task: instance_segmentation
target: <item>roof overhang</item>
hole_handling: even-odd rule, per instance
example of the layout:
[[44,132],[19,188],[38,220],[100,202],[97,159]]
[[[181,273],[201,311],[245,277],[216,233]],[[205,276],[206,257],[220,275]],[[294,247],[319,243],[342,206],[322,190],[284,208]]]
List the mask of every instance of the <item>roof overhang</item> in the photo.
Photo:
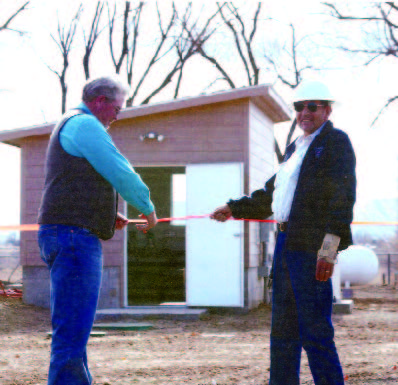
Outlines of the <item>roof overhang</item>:
[[[183,109],[192,108],[213,104],[227,102],[242,99],[249,99],[267,114],[274,123],[279,123],[291,120],[291,112],[286,104],[274,90],[271,85],[259,85],[257,86],[245,87],[211,94],[189,97],[163,102],[126,108],[121,111],[118,117],[118,121],[128,119],[162,113],[172,112]],[[51,133],[55,123],[46,123],[46,124],[4,131],[0,131],[0,142],[6,143],[19,147],[22,139],[33,136],[49,135]]]
[[54,127],[55,123],[45,123],[47,124],[34,126],[20,129],[8,130],[0,131],[0,142],[20,147],[20,143],[21,139],[33,136],[49,135]]

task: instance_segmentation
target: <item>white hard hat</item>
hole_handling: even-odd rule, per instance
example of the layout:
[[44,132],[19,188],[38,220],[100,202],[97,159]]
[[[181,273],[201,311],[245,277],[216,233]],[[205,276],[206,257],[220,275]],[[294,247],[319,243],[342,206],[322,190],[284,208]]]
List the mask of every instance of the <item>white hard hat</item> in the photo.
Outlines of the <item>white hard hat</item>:
[[334,102],[335,100],[327,86],[323,83],[319,81],[314,81],[303,81],[297,88],[294,95],[293,102],[303,101],[316,100]]

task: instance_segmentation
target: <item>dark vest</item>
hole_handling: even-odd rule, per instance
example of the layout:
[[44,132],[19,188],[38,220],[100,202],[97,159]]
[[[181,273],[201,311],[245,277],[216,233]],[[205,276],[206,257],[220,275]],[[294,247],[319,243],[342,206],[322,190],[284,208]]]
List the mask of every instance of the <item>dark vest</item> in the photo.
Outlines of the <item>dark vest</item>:
[[117,193],[110,183],[99,174],[86,159],[68,154],[62,147],[59,140],[59,134],[67,121],[77,115],[84,114],[83,110],[72,110],[66,113],[54,129],[50,138],[46,156],[45,173],[45,183],[38,219],[38,224],[59,224],[76,226],[86,228],[90,230],[103,240],[111,239],[114,235],[117,210]]

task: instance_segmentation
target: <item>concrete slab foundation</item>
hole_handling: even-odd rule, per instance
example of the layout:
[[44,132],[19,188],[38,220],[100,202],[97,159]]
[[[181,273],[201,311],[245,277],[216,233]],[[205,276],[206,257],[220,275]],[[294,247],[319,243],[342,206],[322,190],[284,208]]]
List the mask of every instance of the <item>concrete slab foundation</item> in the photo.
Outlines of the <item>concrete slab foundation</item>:
[[[90,337],[103,337],[107,334],[106,332],[96,331],[91,331],[90,333]],[[52,332],[48,332],[47,335],[50,339],[51,338],[53,333]]]
[[140,319],[148,317],[151,318],[163,318],[187,320],[197,320],[208,311],[205,309],[195,309],[182,306],[183,307],[175,306],[147,306],[143,307],[137,306],[137,307],[113,309],[101,309],[96,311],[96,321],[106,321],[104,320],[115,321]]
[[341,300],[341,301],[334,303],[333,304],[333,314],[351,314],[353,309],[353,300]]
[[153,325],[149,323],[104,323],[100,324],[94,324],[93,326],[93,330],[116,330],[129,331],[148,330],[153,328]]

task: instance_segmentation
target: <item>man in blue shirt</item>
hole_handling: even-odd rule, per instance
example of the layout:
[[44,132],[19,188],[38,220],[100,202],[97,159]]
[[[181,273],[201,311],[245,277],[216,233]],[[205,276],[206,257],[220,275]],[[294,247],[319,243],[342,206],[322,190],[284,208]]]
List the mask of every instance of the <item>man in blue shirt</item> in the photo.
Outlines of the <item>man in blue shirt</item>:
[[135,225],[139,231],[146,232],[157,224],[157,218],[153,204],[150,199],[149,190],[128,161],[117,149],[107,131],[110,124],[115,120],[124,103],[128,90],[123,84],[113,78],[98,78],[87,83],[83,90],[83,101],[78,107],[67,112],[54,129],[49,142],[46,157],[45,183],[38,219],[40,226],[38,238],[42,258],[50,269],[51,291],[51,310],[53,331],[48,384],[55,385],[88,385],[93,382],[87,363],[86,346],[94,320],[101,285],[102,267],[102,253],[100,239],[105,240],[112,238],[116,229],[123,229],[129,222],[121,213],[117,213],[118,193],[129,203],[141,211],[147,223]]

